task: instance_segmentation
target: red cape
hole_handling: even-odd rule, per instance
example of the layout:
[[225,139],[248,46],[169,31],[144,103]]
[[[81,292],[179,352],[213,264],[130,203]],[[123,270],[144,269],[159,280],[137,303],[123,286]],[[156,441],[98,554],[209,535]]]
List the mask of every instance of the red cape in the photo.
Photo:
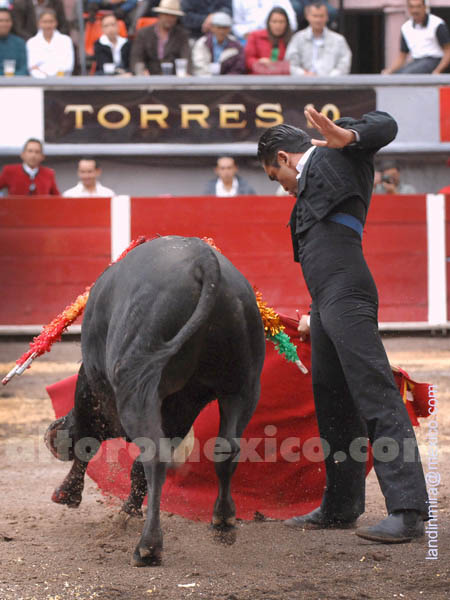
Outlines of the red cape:
[[[289,363],[275,351],[272,343],[267,342],[267,352],[261,380],[262,391],[258,406],[243,435],[252,445],[241,453],[241,458],[248,457],[245,461],[239,462],[233,478],[232,491],[238,518],[253,519],[256,510],[268,517],[283,519],[312,510],[320,504],[325,484],[325,469],[319,453],[314,452],[314,439],[319,437],[315,415],[310,374],[304,376],[293,363]],[[203,451],[206,443],[212,445],[220,426],[216,400],[203,410],[194,423],[195,443],[193,451],[184,465],[176,470],[169,470],[162,496],[161,509],[195,520],[209,521],[217,492],[217,480],[213,464]],[[90,463],[87,472],[104,493],[125,499],[130,489],[129,475],[132,463],[138,452],[136,447],[121,440],[111,440],[104,443],[96,456]],[[396,382],[406,403],[412,423],[418,425],[417,416],[427,416],[428,384],[412,382],[403,370],[395,374]],[[72,408],[77,375],[47,387],[57,418],[66,414]],[[310,345],[298,341],[297,321],[281,316],[286,332],[297,346],[300,359],[310,370]],[[309,460],[298,451],[298,439],[302,450],[306,447]],[[369,460],[367,473],[373,464]],[[255,439],[261,439],[256,445]]]

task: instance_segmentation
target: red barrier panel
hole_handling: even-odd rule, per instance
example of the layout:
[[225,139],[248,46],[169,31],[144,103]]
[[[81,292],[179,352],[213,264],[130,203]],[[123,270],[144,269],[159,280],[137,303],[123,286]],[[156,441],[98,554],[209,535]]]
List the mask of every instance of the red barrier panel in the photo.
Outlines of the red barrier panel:
[[132,198],[131,211],[131,235],[133,239],[139,235],[173,234],[203,237],[212,237],[225,256],[263,293],[264,298],[280,312],[292,317],[296,317],[295,309],[308,310],[310,299],[302,278],[299,265],[294,263],[289,228],[285,227],[289,220],[293,202],[292,198],[283,197],[251,196],[244,196],[235,198],[202,197],[186,198],[175,197],[154,199]]
[[380,321],[389,322],[427,321],[428,314],[426,196],[382,195],[373,197],[363,237],[364,252],[378,288],[380,301]]
[[104,269],[110,261],[110,199],[87,199],[52,197],[7,197],[0,200],[0,325],[46,324],[76,298]]
[[[111,236],[110,199],[89,199],[42,197],[0,198],[0,325],[46,324],[89,285],[93,282],[110,262]],[[171,234],[213,238],[223,252],[263,294],[266,301],[288,316],[296,317],[295,309],[307,312],[310,300],[299,265],[293,262],[290,234],[287,225],[293,203],[292,197],[247,196],[236,198],[199,197],[131,198],[131,240],[142,234],[148,237]],[[364,246],[366,255],[380,292],[380,321],[427,321],[427,249],[425,196],[374,196],[364,235]],[[447,220],[447,240],[450,236],[450,227]]]
[[[195,198],[132,199],[132,239],[138,235],[175,234],[213,237],[217,245],[247,278],[262,291],[266,300],[284,314],[295,317],[295,308],[304,311],[309,308],[310,299],[298,265],[293,263],[290,231],[287,226],[294,199],[287,197],[263,197],[247,196],[238,198],[199,197]],[[374,196],[364,234],[364,250],[380,292],[380,321],[427,321],[427,263],[426,196],[411,196]]]

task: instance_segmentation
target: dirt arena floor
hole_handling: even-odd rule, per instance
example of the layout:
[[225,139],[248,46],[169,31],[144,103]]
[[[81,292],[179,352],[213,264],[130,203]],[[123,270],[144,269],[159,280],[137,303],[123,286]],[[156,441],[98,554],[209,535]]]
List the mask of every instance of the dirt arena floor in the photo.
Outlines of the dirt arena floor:
[[[192,522],[175,515],[162,513],[165,551],[163,566],[139,569],[131,566],[131,555],[142,528],[142,520],[133,519],[125,526],[117,522],[118,503],[105,498],[88,478],[81,507],[75,510],[54,504],[50,499],[53,490],[68,472],[69,465],[52,458],[43,443],[43,433],[53,418],[53,411],[44,387],[77,372],[81,346],[76,340],[56,344],[51,353],[37,360],[32,368],[0,390],[0,600],[64,600],[69,599],[130,600],[199,598],[207,600],[355,600],[370,599],[441,600],[450,597],[450,337],[384,337],[391,363],[404,367],[415,380],[434,383],[438,390],[439,460],[440,483],[438,487],[439,508],[434,546],[438,548],[438,557],[430,560],[428,539],[410,544],[380,545],[362,540],[351,531],[292,531],[276,521],[239,523],[235,544],[220,543],[204,523]],[[360,520],[360,525],[373,524],[385,516],[384,504],[372,471],[367,482],[367,510]],[[0,341],[0,375],[4,375],[27,347],[27,342]],[[427,421],[417,431],[426,473],[428,461]]]

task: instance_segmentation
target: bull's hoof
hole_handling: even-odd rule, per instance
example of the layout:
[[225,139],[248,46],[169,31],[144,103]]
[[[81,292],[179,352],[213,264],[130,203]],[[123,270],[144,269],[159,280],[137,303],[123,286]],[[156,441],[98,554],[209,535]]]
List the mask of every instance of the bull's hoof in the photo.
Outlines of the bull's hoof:
[[211,525],[211,529],[213,530],[213,537],[214,541],[223,544],[228,545],[232,545],[236,542],[237,536],[237,531],[236,527],[230,526],[225,526],[215,527]]
[[219,516],[215,514],[212,519],[211,526],[212,531],[213,529],[213,535],[214,541],[222,544],[231,545],[235,543],[237,535],[236,532],[236,518],[233,514],[228,517]]
[[162,561],[162,548],[143,548],[138,545],[134,551],[132,564],[137,567],[156,566],[161,565]]
[[70,508],[78,508],[82,500],[82,496],[80,492],[76,491],[69,491],[61,486],[55,490],[51,498],[53,502],[66,505]]

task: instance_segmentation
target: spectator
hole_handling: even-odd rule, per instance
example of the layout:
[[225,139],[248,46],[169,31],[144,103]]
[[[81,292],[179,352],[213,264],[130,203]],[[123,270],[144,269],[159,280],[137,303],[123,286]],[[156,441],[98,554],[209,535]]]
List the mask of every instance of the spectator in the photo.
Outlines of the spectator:
[[415,188],[410,184],[401,182],[400,173],[398,165],[395,161],[386,161],[380,164],[381,177],[381,181],[375,186],[374,193],[379,194],[415,194],[416,192]]
[[72,74],[74,63],[74,52],[72,40],[69,36],[60,33],[57,29],[57,23],[55,11],[52,9],[44,9],[41,14],[38,23],[39,29],[38,33],[27,41],[28,63],[28,68],[31,75],[38,78],[43,78],[50,76]]
[[124,74],[129,73],[130,53],[130,43],[128,39],[119,35],[119,26],[118,21],[114,14],[108,14],[103,16],[101,22],[103,35],[94,43],[94,58],[96,65],[96,74],[101,76],[104,72],[104,64],[115,64],[115,74]]
[[26,47],[24,40],[16,35],[10,33],[12,28],[12,17],[10,11],[6,9],[0,8],[0,75],[4,75],[4,60],[11,59],[15,61],[15,75],[28,75]]
[[101,169],[95,158],[86,157],[79,160],[77,173],[80,181],[77,185],[67,190],[63,194],[64,197],[111,197],[116,194],[113,190],[102,185],[98,180],[101,175]]
[[[308,24],[305,17],[305,8],[309,5],[317,1],[318,0],[290,0],[296,14],[298,23],[298,29],[304,29]],[[332,29],[337,29],[338,25],[338,18],[339,14],[338,9],[333,6],[328,2],[323,1],[327,8],[329,17],[327,25]]]
[[255,73],[261,70],[259,67],[274,64],[284,60],[287,45],[290,40],[292,34],[287,13],[282,7],[275,7],[270,12],[267,18],[266,28],[252,32],[249,34],[245,48],[246,66],[249,73]]
[[236,38],[232,35],[230,35],[232,22],[231,16],[224,12],[217,12],[212,15],[211,21],[210,32],[196,41],[192,50],[193,75],[209,75],[211,62],[220,65],[220,74],[224,75],[229,74],[242,74],[246,73],[244,49]]
[[137,75],[161,74],[161,62],[174,62],[176,58],[185,58],[189,60],[188,71],[191,72],[190,59],[191,52],[188,33],[178,22],[178,18],[185,14],[181,10],[179,0],[161,0],[159,6],[153,10],[158,13],[158,21],[153,25],[140,29],[137,33],[131,52],[131,69]]
[[242,195],[254,195],[255,191],[245,179],[238,175],[238,168],[233,157],[223,156],[217,159],[217,164],[215,168],[216,178],[212,179],[207,183],[204,194],[207,195],[214,195],[220,197],[232,197]]
[[8,195],[60,195],[55,179],[54,171],[49,168],[40,166],[44,159],[42,143],[38,139],[30,138],[25,144],[21,154],[22,164],[5,165],[0,175],[0,190],[7,187]]
[[107,10],[113,12],[117,19],[123,20],[128,28],[132,26],[137,6],[137,0],[88,0],[87,6],[88,12],[88,18],[90,22],[95,22],[97,10]]
[[183,25],[188,31],[191,39],[196,40],[205,35],[211,32],[211,19],[213,14],[217,12],[225,12],[231,15],[232,11],[231,0],[182,0],[181,6],[185,14],[182,21]]
[[58,28],[61,33],[69,34],[69,26],[66,17],[64,7],[62,0],[15,0],[12,2],[13,32],[26,40],[36,35],[38,29],[37,24],[42,11],[46,8],[50,8],[55,11],[58,24]]
[[233,32],[236,37],[241,40],[247,39],[250,32],[265,28],[268,15],[273,8],[278,7],[284,8],[288,16],[292,32],[297,30],[297,21],[295,13],[289,0],[232,0],[233,26]]
[[[424,0],[408,0],[408,9],[411,17],[401,26],[400,52],[397,58],[390,67],[382,71],[383,74],[422,74],[427,73],[438,74],[444,72],[450,63],[450,33],[446,24],[441,18],[429,13]],[[412,60],[406,64],[409,55]]]
[[343,36],[327,28],[328,14],[325,2],[317,2],[307,6],[305,10],[305,15],[309,24],[307,28],[294,34],[288,46],[286,53],[286,58],[290,63],[291,73],[295,75],[318,76],[336,76],[348,74],[350,70],[352,54],[347,42]]

